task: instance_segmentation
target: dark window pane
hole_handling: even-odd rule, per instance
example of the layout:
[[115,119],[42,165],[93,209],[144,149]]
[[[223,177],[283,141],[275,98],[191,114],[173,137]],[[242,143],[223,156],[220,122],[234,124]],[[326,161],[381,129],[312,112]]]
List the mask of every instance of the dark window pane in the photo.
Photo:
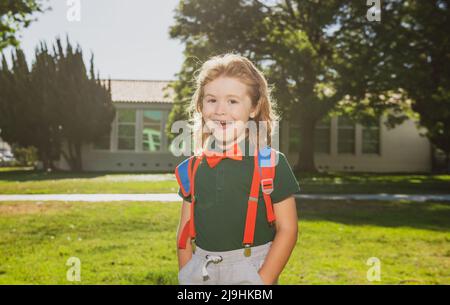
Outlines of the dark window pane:
[[162,117],[162,113],[161,111],[145,110],[143,113],[143,124],[160,124],[161,122]]
[[121,150],[134,150],[135,144],[135,139],[133,138],[120,138],[119,136],[118,143],[118,148]]
[[340,139],[342,139],[343,142],[354,142],[354,129],[339,129]]
[[142,142],[144,152],[145,151],[159,151],[161,148],[161,132],[160,127],[161,126],[158,125],[154,126],[145,126],[143,129],[143,137]]
[[346,153],[353,154],[355,149],[354,142],[339,142],[338,148],[338,152],[341,153]]
[[[330,153],[330,121],[328,118],[318,123],[315,130],[314,151],[318,153]],[[300,131],[298,125],[291,125],[289,135],[289,152],[298,152],[300,148],[300,141],[301,143],[300,135]]]
[[380,130],[378,124],[378,120],[377,122],[363,126],[362,135],[362,153],[367,154],[379,154],[380,150]]
[[317,124],[315,129],[314,146],[314,151],[317,153],[324,153],[329,154],[330,152],[330,122],[329,118],[325,118],[325,119],[321,121]]
[[379,152],[379,147],[378,143],[370,143],[366,142],[368,143],[363,143],[363,153],[366,154],[378,154]]
[[136,110],[128,109],[119,109],[118,112],[118,122],[121,123],[135,123],[136,119]]
[[344,116],[338,118],[338,153],[346,153],[355,154],[355,124],[348,118]]
[[345,116],[341,116],[339,117],[338,118],[338,124],[339,128],[345,127],[354,128],[354,123],[349,117]]
[[134,137],[135,135],[135,126],[133,125],[119,125],[118,128],[118,133],[119,137]]

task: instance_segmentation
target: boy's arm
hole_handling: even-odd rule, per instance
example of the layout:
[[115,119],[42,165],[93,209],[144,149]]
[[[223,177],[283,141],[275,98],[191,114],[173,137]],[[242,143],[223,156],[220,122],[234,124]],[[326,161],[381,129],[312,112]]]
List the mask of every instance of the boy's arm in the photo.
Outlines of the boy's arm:
[[275,282],[285,266],[297,242],[298,230],[298,222],[296,205],[294,197],[292,195],[286,199],[273,205],[276,218],[276,234],[269,251],[265,259],[264,263],[259,271],[260,276],[265,284],[272,284]]
[[190,205],[191,203],[185,200],[184,200],[182,205],[181,212],[180,220],[177,232],[177,253],[178,257],[179,271],[192,257],[192,247],[190,242],[190,238],[187,239],[186,248],[184,249],[179,249],[178,246],[178,241],[185,224],[186,224],[190,217]]

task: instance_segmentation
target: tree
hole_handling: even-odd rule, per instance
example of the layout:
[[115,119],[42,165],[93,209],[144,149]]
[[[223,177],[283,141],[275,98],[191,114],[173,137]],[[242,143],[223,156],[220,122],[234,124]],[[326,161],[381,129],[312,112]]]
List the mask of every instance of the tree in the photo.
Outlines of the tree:
[[[171,120],[185,118],[186,114],[179,110],[186,102],[186,96],[191,93],[193,74],[198,67],[196,63],[218,53],[231,52],[239,53],[249,58],[263,70],[274,87],[274,95],[278,103],[280,112],[290,121],[297,122],[300,128],[300,148],[298,154],[297,171],[315,171],[314,158],[314,132],[316,123],[332,110],[337,108],[342,101],[361,109],[370,107],[379,113],[391,105],[386,101],[378,99],[379,93],[393,89],[387,80],[377,84],[376,76],[371,73],[373,66],[380,58],[378,48],[371,43],[373,29],[367,25],[366,15],[367,7],[365,1],[328,1],[300,0],[296,1],[218,0],[212,2],[207,0],[185,0],[180,2],[176,12],[175,23],[170,30],[171,37],[180,39],[186,44],[185,53],[186,60],[173,87],[176,95],[174,111],[171,116]],[[364,98],[367,103],[360,103]]]
[[46,45],[42,43],[36,50],[35,59],[30,70],[27,65],[23,52],[18,49],[13,57],[13,67],[9,69],[4,56],[0,74],[0,128],[2,132],[2,136],[7,142],[16,143],[24,147],[32,145],[37,148],[39,158],[43,163],[45,169],[53,167],[52,160],[59,159],[60,153],[74,171],[82,171],[82,145],[99,139],[110,131],[112,121],[115,115],[115,111],[111,98],[110,86],[94,75],[94,60],[92,55],[89,76],[84,64],[82,52],[79,45],[75,50],[68,40],[65,51],[59,38],[53,48],[53,53],[50,53]]
[[44,169],[51,168],[55,168],[53,161],[59,159],[62,142],[60,126],[59,122],[60,112],[57,106],[58,97],[56,80],[58,79],[57,61],[49,52],[47,46],[41,42],[40,47],[35,50],[35,60],[32,65],[31,74],[31,83],[28,88],[23,91],[31,101],[33,107],[24,109],[21,113],[24,115],[23,119],[16,120],[18,124],[31,124],[36,127],[35,129],[27,128],[34,140],[31,144],[38,148],[39,157],[43,162]]
[[34,20],[33,13],[42,12],[47,9],[43,7],[42,0],[0,0],[0,51],[9,45],[16,46],[19,44],[17,36],[19,30],[28,26]]
[[111,124],[115,114],[115,109],[112,103],[110,87],[110,81],[106,86],[95,74],[94,59],[91,55],[89,77],[84,64],[82,51],[79,45],[75,50],[71,45],[67,38],[67,44],[65,53],[60,40],[58,38],[55,48],[55,54],[57,58],[57,67],[58,73],[56,81],[56,87],[58,99],[58,105],[59,123],[61,127],[62,138],[65,140],[66,147],[60,151],[73,170],[82,171],[82,144],[93,142],[110,132]]
[[2,136],[7,142],[24,147],[31,145],[38,149],[38,157],[42,161],[45,168],[53,168],[51,160],[54,155],[56,145],[51,145],[55,142],[54,123],[47,119],[48,108],[43,105],[38,95],[36,95],[36,73],[31,72],[28,66],[23,51],[18,48],[12,56],[12,66],[10,70],[3,55],[0,81],[0,128],[2,132]]
[[[434,147],[441,149],[446,154],[447,164],[447,169],[450,169],[450,68],[450,44],[447,31],[450,26],[450,18],[449,1],[443,0],[422,1],[418,0],[396,1],[384,1],[381,10],[381,22],[373,22],[367,23],[367,36],[371,44],[377,52],[378,56],[371,56],[372,67],[371,83],[368,84],[372,91],[374,87],[395,88],[404,93],[405,97],[411,101],[411,109],[419,115],[419,124],[426,129],[426,135]],[[348,28],[361,28],[361,21],[349,19],[344,25]],[[360,15],[364,13],[360,7],[354,6],[355,13],[351,15]],[[353,50],[346,53],[354,54]]]
[[418,113],[420,125],[426,128],[426,135],[433,145],[446,153],[446,169],[450,171],[450,42],[448,32],[450,25],[450,1],[439,0],[427,1],[411,0],[388,7],[394,14],[395,20],[398,26],[391,31],[395,34],[397,43],[389,48],[385,45],[385,53],[392,58],[395,63],[393,72],[400,76],[397,78],[398,86],[404,89],[412,100],[412,109]]

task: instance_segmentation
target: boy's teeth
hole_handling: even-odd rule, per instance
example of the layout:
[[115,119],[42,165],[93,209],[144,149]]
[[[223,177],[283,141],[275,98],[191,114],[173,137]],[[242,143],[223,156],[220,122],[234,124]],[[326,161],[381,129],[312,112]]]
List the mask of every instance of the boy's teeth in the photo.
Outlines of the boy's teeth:
[[233,122],[231,121],[222,121],[219,120],[215,121],[217,123],[215,124],[219,124],[223,127],[227,126]]

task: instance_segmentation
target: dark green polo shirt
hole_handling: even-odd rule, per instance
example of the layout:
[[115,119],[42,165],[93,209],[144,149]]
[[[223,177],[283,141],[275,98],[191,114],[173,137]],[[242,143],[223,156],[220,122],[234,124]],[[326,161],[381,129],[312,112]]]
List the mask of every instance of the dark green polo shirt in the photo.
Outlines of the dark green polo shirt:
[[[246,153],[242,160],[223,159],[214,168],[210,168],[205,159],[200,162],[195,178],[195,189],[196,201],[194,211],[196,233],[197,231],[196,243],[200,248],[211,251],[228,251],[242,248],[248,199],[253,175],[254,163],[253,156],[248,155],[249,146],[247,139],[239,144],[245,143]],[[300,191],[298,183],[284,154],[280,152],[274,180],[274,189],[270,196],[275,204]],[[270,226],[267,221],[266,210],[261,188],[260,187],[254,241],[254,246],[261,245],[273,240],[275,235],[275,228]],[[178,193],[184,200],[191,202],[190,196],[184,197],[180,189]]]

